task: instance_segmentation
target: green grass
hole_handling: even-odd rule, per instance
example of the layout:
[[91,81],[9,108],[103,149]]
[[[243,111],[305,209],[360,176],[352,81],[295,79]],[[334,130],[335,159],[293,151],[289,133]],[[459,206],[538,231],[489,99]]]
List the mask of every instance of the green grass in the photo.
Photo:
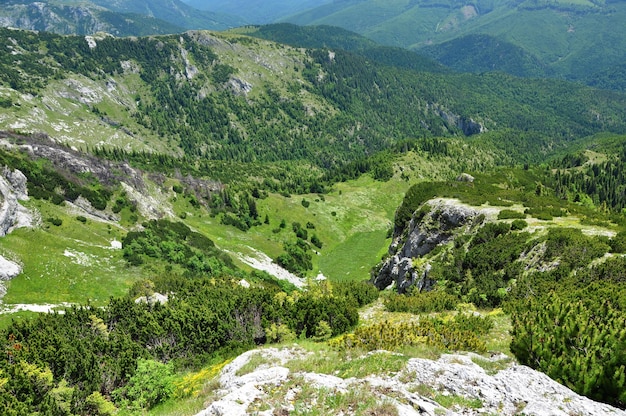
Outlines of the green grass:
[[312,372],[333,375],[345,379],[353,377],[360,378],[375,374],[387,374],[400,372],[406,364],[410,357],[402,354],[386,352],[378,352],[366,353],[361,351],[341,352],[331,349],[324,344],[323,346],[314,348],[314,353],[303,358],[290,361],[286,366],[293,372]]
[[[367,174],[357,180],[337,184],[331,193],[322,196],[315,194],[284,196],[272,194],[257,203],[260,218],[269,217],[271,223],[254,227],[244,233],[234,227],[221,225],[218,217],[213,218],[201,210],[196,210],[179,196],[173,204],[176,213],[187,212],[186,223],[213,239],[218,247],[232,252],[253,255],[255,250],[274,258],[282,252],[283,241],[292,241],[296,238],[291,228],[292,222],[298,222],[304,227],[310,221],[316,228],[307,230],[310,238],[315,233],[324,245],[313,258],[313,270],[307,275],[316,276],[320,271],[327,277],[334,280],[356,279],[361,280],[369,278],[369,269],[376,264],[389,245],[386,236],[396,209],[410,183],[394,179],[386,183],[375,181]],[[278,227],[282,219],[288,225],[278,233],[271,232]],[[307,209],[301,203],[303,198],[311,203]],[[239,263],[245,270],[250,268]]]
[[434,400],[444,407],[450,409],[456,408],[467,409],[479,409],[483,407],[483,402],[479,399],[470,399],[465,397],[454,395],[444,395],[439,394],[435,395]]
[[[37,304],[80,303],[90,302],[95,305],[102,305],[112,296],[122,296],[131,284],[143,275],[139,269],[128,268],[120,250],[111,249],[112,240],[121,241],[125,232],[114,225],[104,223],[89,219],[86,224],[78,221],[75,213],[70,213],[63,207],[40,201],[30,201],[28,205],[40,211],[43,222],[41,227],[18,229],[0,240],[0,253],[10,259],[18,259],[23,266],[23,273],[7,283],[7,293],[3,299],[4,304],[31,303]],[[50,217],[62,219],[62,225],[56,227],[45,220]]]
[[365,280],[369,278],[371,268],[377,264],[380,260],[381,256],[385,253],[390,241],[386,239],[386,231],[382,230],[380,231],[362,232],[354,234],[344,241],[338,244],[321,258],[319,262],[320,272],[334,280]]
[[343,414],[348,414],[362,416],[368,415],[391,416],[397,416],[398,412],[394,404],[388,401],[379,401],[372,393],[368,386],[353,386],[349,390],[344,391],[308,383],[304,378],[295,376],[277,388],[268,391],[269,397],[261,401],[254,402],[248,410],[252,414],[261,411],[266,411],[272,408],[280,410],[285,404],[284,397],[290,390],[293,394],[292,404],[293,410],[289,411],[289,415],[298,415],[321,416]]

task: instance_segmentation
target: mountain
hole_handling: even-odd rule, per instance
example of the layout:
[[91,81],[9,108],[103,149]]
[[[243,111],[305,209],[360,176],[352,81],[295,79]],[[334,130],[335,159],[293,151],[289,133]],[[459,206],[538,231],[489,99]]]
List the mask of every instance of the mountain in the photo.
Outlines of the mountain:
[[[317,412],[321,414],[543,414],[547,411],[623,416],[626,403],[625,311],[626,193],[626,95],[561,80],[519,78],[503,73],[455,73],[409,51],[374,45],[358,36],[326,26],[292,30],[287,24],[216,32],[190,31],[173,35],[117,38],[104,33],[76,36],[1,28],[0,36],[0,124],[0,337],[5,353],[0,355],[0,406],[5,414],[276,414]],[[289,37],[291,45],[245,35]],[[504,380],[520,389],[501,389]]]
[[517,76],[539,78],[551,75],[551,70],[535,56],[530,54],[521,47],[509,42],[488,35],[476,34],[461,37],[439,44],[419,48],[418,53],[431,57],[446,66],[460,72],[480,72],[498,71],[505,72]]
[[[479,72],[490,66],[497,69],[510,70],[519,64],[523,67],[531,65],[529,76],[545,74],[592,84],[604,68],[620,65],[626,39],[620,31],[612,30],[626,19],[626,4],[617,1],[607,2],[588,1],[582,2],[479,1],[471,4],[457,1],[449,1],[381,2],[367,0],[351,2],[337,2],[319,7],[285,20],[300,25],[335,25],[361,34],[382,44],[404,47],[416,50],[426,49],[433,57],[441,55],[444,62],[454,62],[457,68],[466,65],[465,70]],[[468,60],[468,46],[476,55],[472,60]],[[436,51],[441,44],[446,52]],[[503,61],[515,59],[510,63]]]
[[0,7],[0,25],[6,27],[13,27],[41,31],[46,31],[64,34],[90,34],[100,32],[104,32],[119,36],[176,33],[185,30],[180,27],[159,19],[137,14],[126,14],[109,11],[105,9],[80,5],[73,6],[69,5],[37,3],[4,5]]
[[205,29],[222,30],[226,28],[239,26],[245,24],[245,20],[232,16],[200,10],[191,7],[179,0],[135,0],[131,1],[113,0],[93,0],[92,2],[98,6],[122,13],[133,13],[152,16],[176,25],[189,29]]
[[0,5],[0,26],[53,32],[63,34],[92,34],[98,32],[106,32],[118,36],[177,33],[189,28],[208,29],[222,29],[242,25],[244,21],[234,17],[196,10],[179,1],[129,1],[119,2],[104,0],[89,2],[72,1],[68,0],[44,2],[24,1],[11,0]]
[[239,0],[235,1],[225,0],[182,0],[191,6],[201,10],[206,10],[240,17],[250,23],[255,24],[264,24],[271,23],[322,5],[331,2],[331,0],[273,0],[269,1],[251,0]]

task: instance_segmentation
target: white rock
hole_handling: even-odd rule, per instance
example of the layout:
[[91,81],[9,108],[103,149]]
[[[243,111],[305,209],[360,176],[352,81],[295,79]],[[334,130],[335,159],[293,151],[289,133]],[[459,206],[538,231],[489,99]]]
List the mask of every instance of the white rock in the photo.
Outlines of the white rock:
[[577,394],[542,373],[525,366],[513,365],[493,375],[487,374],[484,369],[471,361],[471,356],[458,354],[443,355],[438,361],[423,359],[411,359],[407,364],[407,371],[415,375],[415,379],[411,383],[424,384],[438,388],[441,392],[473,399],[480,399],[483,404],[482,412],[511,415],[521,413],[539,416],[580,414],[589,415],[626,415],[626,412],[605,404],[595,402]]
[[22,270],[21,266],[18,264],[8,260],[1,256],[0,257],[0,280],[9,280],[16,276],[20,274]]
[[18,170],[12,171],[5,167],[1,172],[0,177],[0,197],[1,201],[0,208],[0,236],[4,236],[16,228],[25,227],[32,225],[32,215],[26,208],[19,204],[18,200],[23,200],[28,199],[26,187],[26,177]]

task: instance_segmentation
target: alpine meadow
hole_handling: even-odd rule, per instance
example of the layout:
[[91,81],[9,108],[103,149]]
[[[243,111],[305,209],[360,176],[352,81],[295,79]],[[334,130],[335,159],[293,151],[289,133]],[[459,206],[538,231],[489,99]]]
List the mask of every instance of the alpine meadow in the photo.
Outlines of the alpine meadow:
[[626,103],[624,61],[626,3],[606,0],[519,0],[303,1],[141,0],[46,1],[10,0],[0,5],[0,348],[0,416],[149,415],[365,415],[626,415]]

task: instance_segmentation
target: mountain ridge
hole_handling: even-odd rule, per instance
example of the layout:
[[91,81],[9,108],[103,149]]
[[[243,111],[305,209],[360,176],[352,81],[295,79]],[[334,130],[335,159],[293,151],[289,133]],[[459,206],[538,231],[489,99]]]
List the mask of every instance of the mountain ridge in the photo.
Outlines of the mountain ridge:
[[[625,95],[558,80],[528,80],[501,73],[458,74],[396,50],[375,47],[356,36],[342,39],[353,51],[339,49],[342,33],[327,27],[292,32],[293,47],[245,35],[258,30],[273,38],[290,34],[281,28],[250,27],[226,32],[190,31],[174,35],[122,38],[107,35],[67,36],[0,28],[0,48],[11,52],[0,55],[0,135],[11,145],[0,148],[0,163],[25,174],[29,200],[20,203],[42,218],[31,228],[20,228],[0,239],[0,254],[24,267],[7,285],[0,331],[7,353],[0,356],[0,402],[14,413],[105,414],[136,412],[194,414],[231,396],[243,413],[299,410],[354,414],[372,411],[393,416],[427,406],[433,413],[494,411],[505,398],[510,412],[533,411],[546,402],[499,396],[488,381],[521,369],[512,361],[531,366],[590,398],[624,407],[624,356],[616,353],[624,342],[626,223],[624,219]],[[425,240],[423,230],[431,232],[433,249],[425,253],[402,249],[413,272],[428,271],[432,292],[379,290],[364,280],[376,274],[402,239]],[[313,352],[276,368],[275,357],[254,352],[246,366],[228,366],[231,359],[262,344],[294,345]],[[306,291],[257,269],[246,257],[262,257],[306,280]],[[448,208],[432,198],[441,198],[474,208],[473,220],[449,240],[444,234],[455,221]],[[416,373],[427,367],[448,386],[447,370],[468,378],[469,389],[448,390],[426,384]],[[33,316],[10,307],[26,303],[64,311]],[[557,386],[563,398],[554,409],[590,404]],[[260,374],[283,384],[260,386],[246,383]],[[336,392],[315,388],[319,379],[334,383]],[[264,399],[250,402],[235,386]],[[448,351],[475,351],[468,355],[439,356]],[[219,376],[234,373],[233,384],[222,383]],[[550,385],[554,383],[524,367],[524,371]],[[298,43],[320,41],[319,49]]]
[[[483,1],[470,5],[453,1],[440,2],[436,5],[428,1],[413,2],[408,5],[395,3],[384,5],[372,0],[356,3],[346,2],[321,7],[286,20],[292,23],[303,25],[335,25],[361,34],[382,44],[403,47],[418,51],[424,48],[433,49],[436,45],[447,44],[448,48],[453,41],[469,35],[488,35],[496,41],[511,43],[549,70],[541,76],[555,76],[587,83],[594,83],[599,61],[605,67],[620,64],[619,47],[598,48],[598,45],[623,45],[626,39],[620,34],[610,30],[598,33],[597,27],[612,27],[624,19],[625,8],[621,2],[606,3],[542,2],[502,2]],[[497,61],[498,52],[495,48],[475,49],[486,62]],[[481,71],[481,58],[476,58],[477,66],[469,65],[468,71]],[[463,56],[464,50],[460,47],[450,49],[449,53]],[[544,28],[541,32],[532,30],[538,25]]]
[[67,0],[42,2],[30,1],[13,1],[0,6],[0,26],[53,32],[61,34],[93,34],[99,32],[107,32],[117,36],[137,36],[157,34],[177,33],[192,28],[221,30],[245,24],[240,18],[197,10],[177,0],[160,0],[125,2],[116,2],[112,0],[100,0],[91,2]]

